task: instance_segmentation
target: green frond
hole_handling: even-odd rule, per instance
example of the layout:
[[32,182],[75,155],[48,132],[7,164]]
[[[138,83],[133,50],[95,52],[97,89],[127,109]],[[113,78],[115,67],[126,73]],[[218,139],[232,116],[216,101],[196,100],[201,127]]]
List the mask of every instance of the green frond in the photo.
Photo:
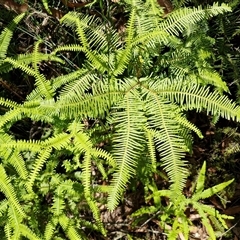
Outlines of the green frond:
[[13,108],[21,106],[17,103],[11,100],[6,99],[2,98],[0,98],[0,105],[10,108]]
[[7,210],[8,210],[9,204],[7,199],[3,199],[5,200],[1,200],[0,203],[0,217],[1,217],[6,214]]
[[[21,54],[14,56],[12,56],[12,59],[16,60],[19,64],[23,64],[27,65],[33,62],[33,55],[32,53],[29,53],[25,54]],[[39,63],[41,61],[52,61],[57,62],[63,64],[65,63],[62,59],[56,56],[51,55],[53,54],[40,53],[39,51],[38,56]],[[4,73],[8,72],[13,69],[13,65],[7,62],[2,62],[0,65],[0,73]]]
[[51,153],[52,149],[51,148],[47,148],[43,150],[45,151],[40,152],[38,157],[35,161],[31,170],[28,180],[25,185],[28,191],[28,192],[32,192],[32,187],[37,176],[44,164],[49,157]]
[[14,207],[10,207],[8,213],[8,221],[10,228],[11,226],[12,234],[11,239],[19,239],[21,235],[20,229],[19,227],[23,219],[23,216],[19,215],[19,214]]
[[146,6],[149,6],[149,8],[147,12],[150,14],[148,15],[153,15],[155,16],[162,17],[163,13],[164,13],[163,9],[159,6],[158,2],[153,0],[147,0],[146,2]]
[[185,127],[189,130],[193,131],[194,132],[198,135],[199,138],[203,138],[203,136],[200,130],[193,124],[186,119],[186,117],[178,115],[176,115],[176,117],[175,117],[177,122],[181,125]]
[[198,175],[197,181],[196,184],[196,189],[195,191],[198,195],[198,193],[202,193],[202,192],[204,189],[205,180],[206,168],[206,161],[204,161],[203,165]]
[[60,97],[59,99],[61,100],[65,98],[66,99],[69,101],[70,100],[76,98],[76,96],[83,94],[85,94],[85,90],[86,91],[91,87],[91,83],[97,79],[98,79],[98,76],[94,74],[89,74],[88,72],[88,74],[81,76],[76,80],[66,85],[61,91]]
[[73,224],[69,218],[65,215],[61,215],[59,218],[59,222],[64,231],[70,240],[74,240],[78,239],[79,240],[83,239],[85,240],[87,239],[82,238],[81,235],[80,236],[78,232],[75,228],[75,224],[74,226]]
[[12,236],[11,228],[9,224],[7,224],[4,226],[4,230],[5,234],[7,240],[11,240],[11,234]]
[[7,112],[3,115],[0,116],[0,128],[1,128],[7,123],[12,121],[13,122],[21,119],[21,115],[22,113],[20,108],[17,108],[13,109]]
[[199,201],[197,200],[208,198],[212,196],[221,191],[229,185],[235,180],[233,179],[231,180],[230,180],[226,182],[221,183],[212,187],[207,189],[200,193],[194,194],[192,198],[196,201]]
[[39,56],[38,58],[39,54],[40,44],[44,43],[43,42],[42,38],[41,40],[40,38],[39,40],[35,42],[33,50],[33,59],[32,63],[34,71],[38,74],[40,74],[39,70],[38,65],[40,61]]
[[[95,50],[91,50],[90,42],[89,42],[85,32],[89,27],[93,21],[94,20],[89,17],[81,15],[83,14],[78,14],[75,12],[70,12],[64,16],[61,20],[62,23],[68,26],[72,26],[74,23],[76,26],[76,32],[83,47],[81,50],[86,54],[86,56],[91,63],[92,61],[92,65],[102,72],[108,70],[108,66],[106,62],[105,62],[100,54]],[[102,43],[106,44],[107,43],[105,39],[104,39],[99,43],[99,41],[98,44],[104,45]],[[100,34],[96,35],[94,33],[94,39],[98,41],[98,40],[97,36]],[[79,47],[77,47],[76,51],[78,51]]]
[[227,86],[226,82],[223,81],[218,73],[212,70],[206,69],[202,69],[199,71],[199,75],[196,76],[195,74],[188,74],[190,75],[186,77],[193,83],[200,83],[204,85],[210,84],[214,86],[221,92],[226,91],[224,92],[229,92],[229,90]]
[[7,160],[15,169],[21,179],[26,180],[28,175],[27,169],[25,163],[25,162],[22,157],[21,154],[20,154],[15,151],[14,151],[12,155]]
[[149,115],[148,122],[150,128],[156,129],[161,128],[157,130],[154,137],[155,137],[156,146],[161,158],[162,165],[168,174],[170,181],[173,185],[172,186],[172,190],[176,193],[183,189],[188,172],[185,166],[186,162],[182,158],[184,157],[186,149],[183,149],[182,146],[184,146],[184,139],[179,135],[180,127],[177,123],[176,125],[175,115],[178,111],[176,107],[172,104],[154,94],[150,92],[147,92],[146,106],[147,114]]
[[204,9],[200,6],[197,8],[189,9],[191,8],[182,8],[172,12],[166,19],[160,23],[159,28],[171,34],[179,36],[179,32],[181,33],[191,24],[195,24],[200,21],[202,20],[206,20],[207,18],[215,16],[222,13],[231,11],[231,8],[229,7],[225,4],[224,3],[219,6],[217,2],[212,6],[207,7],[209,8]]
[[40,141],[38,144],[43,146],[45,148],[53,148],[57,150],[59,150],[68,146],[70,142],[72,136],[66,133],[61,133],[56,135],[52,137],[51,137],[44,141],[40,143]]
[[40,88],[41,94],[43,97],[47,97],[47,99],[51,99],[53,95],[53,91],[51,87],[50,82],[45,79],[44,75],[43,75],[32,69],[26,65],[25,64],[21,64],[15,60],[10,58],[6,58],[4,61],[12,64],[15,68],[19,68],[23,71],[29,75],[30,75],[36,78],[36,86]]
[[127,23],[127,35],[125,40],[127,48],[130,45],[134,37],[135,29],[135,23],[137,16],[137,2],[139,1],[135,0],[132,0],[131,7],[131,11],[129,15],[129,19]]
[[[84,187],[84,193],[86,197],[87,198],[91,198],[91,157],[90,152],[86,152],[84,156],[84,158],[82,166],[82,183]],[[90,201],[91,203],[91,200]]]
[[42,0],[42,3],[46,11],[50,14],[51,14],[51,11],[48,4],[48,0]]
[[47,240],[51,240],[53,238],[54,232],[58,223],[58,219],[57,217],[53,217],[47,224],[44,232],[44,239]]
[[155,133],[154,130],[146,128],[145,127],[145,132],[147,140],[148,150],[150,157],[151,161],[151,165],[153,172],[155,172],[157,168],[156,159],[156,153],[154,141],[154,137]]
[[[76,86],[80,92],[81,90],[82,92],[90,87],[89,84],[92,80],[92,78],[96,75],[89,74],[88,70],[84,69],[80,69],[78,70],[77,70],[68,74],[54,78],[51,83],[52,87],[54,90],[55,91],[59,88],[66,84],[67,84],[66,87],[63,88],[61,96],[62,94],[63,96],[64,92],[65,92],[69,94],[72,92],[73,89],[74,91]],[[86,87],[85,85],[86,83]]]
[[206,229],[209,236],[211,240],[216,240],[216,236],[211,224],[210,225],[210,220],[208,219],[206,214],[204,212],[202,208],[203,205],[197,202],[193,202],[192,204],[195,209],[197,210],[201,217],[201,220],[203,224]]
[[95,221],[96,219],[96,224],[98,227],[98,231],[99,229],[101,233],[105,236],[106,236],[106,231],[104,227],[103,222],[101,220],[100,214],[100,210],[95,200],[89,197],[86,198],[86,199],[91,210],[93,214]]
[[108,55],[103,54],[99,55],[97,51],[85,51],[86,56],[91,63],[92,63],[92,67],[96,68],[99,72],[104,73],[106,71],[108,71],[108,65],[106,61],[104,60],[108,59]]
[[175,37],[171,36],[166,32],[161,30],[155,29],[146,33],[140,34],[134,38],[131,44],[131,48],[135,47],[140,44],[142,44],[148,46],[149,46],[154,49],[156,48],[156,44],[158,43],[162,43],[166,45],[169,45],[177,40]]
[[76,26],[76,32],[81,43],[84,49],[89,49],[89,44],[85,34],[86,26],[91,24],[90,18],[86,16],[85,16],[81,13],[73,12],[69,12],[61,18],[60,23],[62,23],[64,25],[71,27]]
[[99,148],[95,149],[93,149],[92,153],[91,151],[92,155],[92,156],[105,159],[109,165],[113,166],[111,167],[116,167],[116,162],[114,158],[113,158],[111,154],[104,150]]
[[0,191],[4,193],[4,194],[7,198],[12,207],[14,207],[14,208],[20,216],[25,217],[26,215],[23,210],[21,206],[15,193],[15,191],[11,183],[10,184],[10,180],[8,177],[2,164],[0,164],[0,187],[1,185]]
[[124,99],[114,108],[116,111],[113,115],[116,126],[116,131],[115,135],[113,139],[114,144],[113,155],[117,162],[117,169],[113,175],[113,179],[111,184],[111,188],[108,199],[108,206],[110,210],[113,210],[120,200],[123,191],[127,183],[134,174],[138,159],[143,149],[143,143],[145,143],[144,133],[143,130],[146,123],[146,119],[143,113],[143,103],[140,99],[138,92],[135,90],[131,90],[126,94]]
[[1,145],[4,147],[11,149],[16,149],[22,151],[29,151],[27,150],[34,152],[41,152],[43,150],[43,146],[41,146],[41,142],[37,140],[16,140],[18,141],[13,140],[12,141],[4,142],[2,140]]
[[215,217],[215,219],[225,228],[223,229],[228,229],[228,227],[226,223],[225,219],[234,219],[234,217],[233,216],[229,216],[222,214],[220,214],[218,210],[213,208],[214,207],[204,204],[203,203],[201,207],[204,212],[205,212],[207,216],[210,215],[214,217]]
[[41,238],[40,238],[32,232],[32,230],[28,227],[26,225],[20,224],[19,228],[22,236],[24,236],[28,238],[28,239],[35,240],[41,240]]
[[13,33],[13,31],[16,27],[19,22],[24,18],[25,14],[26,13],[22,13],[14,18],[2,32],[0,36],[0,59],[2,58],[3,60],[6,56],[8,47],[12,37]]
[[[61,183],[54,192],[53,201],[52,207],[51,207],[54,217],[59,217],[62,213],[63,215],[63,211],[65,208],[64,191],[64,185],[63,187]],[[56,219],[55,221],[54,225],[56,223]],[[50,227],[53,225],[48,226]],[[53,224],[52,222],[51,224]]]
[[85,48],[77,44],[72,44],[70,45],[66,45],[57,47],[52,53],[53,56],[59,52],[66,51],[71,51],[84,52]]
[[187,85],[177,84],[173,84],[171,85],[162,87],[161,86],[162,90],[156,90],[159,94],[167,98],[171,101],[175,102],[186,109],[190,110],[195,109],[198,111],[206,110],[208,115],[210,113],[214,115],[219,115],[224,118],[231,119],[239,121],[240,119],[240,107],[234,103],[225,96],[220,95],[217,91],[211,92],[208,87],[202,87],[196,84]]
[[122,74],[125,69],[126,69],[129,62],[131,58],[132,50],[131,46],[128,46],[128,47],[122,50],[119,50],[118,53],[116,57],[116,61],[115,63],[113,75],[116,76]]
[[60,117],[64,118],[87,117],[92,118],[104,116],[106,112],[108,112],[110,108],[110,104],[115,104],[118,100],[122,98],[123,92],[117,91],[117,90],[108,92],[108,89],[100,90],[99,88],[99,91],[94,94],[89,94],[85,93],[85,94],[78,95],[78,93],[69,98],[67,95],[62,97],[60,95],[60,97],[56,104],[57,111],[59,112]]

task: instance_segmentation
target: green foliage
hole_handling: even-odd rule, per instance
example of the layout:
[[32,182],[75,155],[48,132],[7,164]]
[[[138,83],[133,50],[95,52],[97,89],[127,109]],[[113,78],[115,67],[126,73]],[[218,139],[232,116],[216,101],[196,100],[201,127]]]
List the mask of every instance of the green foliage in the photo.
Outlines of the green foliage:
[[[121,33],[96,17],[70,11],[60,21],[63,25],[74,30],[80,43],[56,47],[49,55],[38,52],[43,40],[36,41],[32,53],[18,56],[7,56],[7,50],[13,28],[23,15],[18,16],[10,26],[2,32],[0,39],[0,46],[2,46],[0,73],[16,68],[35,78],[35,88],[22,104],[1,98],[0,104],[9,110],[0,117],[0,130],[1,140],[0,155],[1,159],[0,172],[1,190],[5,196],[0,205],[1,220],[0,225],[9,239],[19,239],[23,236],[30,239],[74,239],[87,239],[83,226],[107,235],[100,217],[99,199],[95,198],[96,193],[101,193],[101,185],[96,184],[91,168],[97,168],[107,182],[105,189],[108,195],[107,205],[110,210],[114,210],[121,200],[124,192],[133,177],[145,179],[149,182],[159,166],[166,171],[170,185],[169,190],[153,191],[157,210],[160,203],[156,200],[161,196],[168,196],[173,207],[168,210],[176,216],[169,238],[173,239],[181,231],[186,237],[189,229],[188,220],[184,215],[184,210],[188,204],[192,204],[202,217],[202,224],[207,225],[208,221],[207,214],[213,215],[214,210],[198,201],[207,198],[226,187],[230,182],[224,183],[203,191],[205,168],[203,168],[197,183],[196,191],[191,199],[187,199],[182,193],[188,174],[187,162],[184,158],[186,152],[191,152],[192,131],[196,133],[199,137],[203,137],[199,129],[186,119],[186,111],[190,110],[205,111],[216,116],[240,121],[240,108],[222,93],[228,90],[226,85],[212,68],[209,59],[211,52],[206,46],[213,41],[201,32],[201,40],[197,41],[198,22],[205,21],[209,18],[231,10],[226,4],[209,6],[205,9],[199,8],[181,8],[173,12],[166,18],[161,17],[162,11],[151,1],[129,0],[124,2],[129,13],[126,29]],[[78,70],[49,80],[41,72],[39,66],[41,61],[49,60],[64,64],[60,55],[67,51],[82,52],[84,59]],[[25,119],[42,122],[51,125],[48,137],[38,139],[15,139],[10,133],[10,128],[16,123]],[[79,218],[80,207],[78,202],[85,202],[88,210],[92,212],[95,222],[90,223]],[[103,149],[98,147],[99,135],[111,140],[107,148]],[[103,122],[104,127],[97,125],[90,127],[86,122],[91,120]],[[225,216],[217,213],[216,220],[223,224]],[[208,233],[213,240],[213,230],[209,226]],[[65,236],[58,230],[58,226],[63,230]],[[212,85],[215,90],[211,90],[208,85]],[[180,227],[179,217],[183,223]]]
[[[161,222],[160,224],[163,229],[167,228],[168,221],[172,222],[171,218],[171,214],[175,216],[175,220],[173,222],[171,230],[169,231],[168,238],[169,240],[173,240],[177,239],[178,235],[182,234],[185,239],[189,239],[190,226],[193,224],[186,215],[188,209],[192,211],[194,210],[197,211],[200,216],[202,223],[205,227],[207,231],[210,238],[209,239],[215,240],[216,236],[215,232],[210,222],[211,220],[214,224],[215,227],[219,225],[225,229],[228,228],[226,224],[225,219],[232,219],[232,217],[219,213],[219,211],[210,206],[199,201],[210,197],[221,191],[234,181],[232,180],[228,181],[214,186],[205,190],[204,189],[205,180],[206,172],[206,163],[205,161],[199,173],[195,186],[192,190],[192,196],[188,198],[181,193],[177,195],[176,193],[170,190],[162,190],[152,189],[153,193],[146,199],[154,198],[155,206],[145,207],[138,210],[132,214],[133,217],[137,217],[148,214],[149,215],[155,214],[159,218]],[[165,197],[169,198],[170,202],[169,206],[166,207],[161,204],[157,204],[155,199],[159,199],[158,202],[160,203],[160,199]]]

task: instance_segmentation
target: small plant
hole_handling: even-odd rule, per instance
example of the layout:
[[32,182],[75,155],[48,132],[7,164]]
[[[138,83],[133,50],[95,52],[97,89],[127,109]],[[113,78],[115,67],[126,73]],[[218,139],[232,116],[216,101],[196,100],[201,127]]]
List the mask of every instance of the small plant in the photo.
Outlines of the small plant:
[[[206,163],[205,161],[200,171],[195,185],[192,190],[192,196],[188,198],[182,193],[175,193],[170,190],[161,190],[153,189],[155,190],[151,195],[147,197],[147,200],[154,199],[155,206],[141,208],[131,215],[134,217],[138,217],[147,214],[151,214],[160,219],[160,225],[162,229],[169,229],[168,240],[173,240],[177,239],[181,234],[185,239],[189,239],[190,228],[193,224],[190,220],[186,213],[188,209],[197,211],[200,220],[206,229],[209,236],[211,240],[216,240],[216,234],[212,225],[220,228],[221,231],[223,227],[226,229],[228,228],[226,224],[225,219],[233,219],[232,217],[222,214],[220,214],[218,210],[201,202],[201,201],[210,197],[221,191],[234,181],[232,180],[225,182],[204,190],[205,179],[206,173]],[[168,198],[169,205],[164,207],[161,203],[161,198]],[[169,228],[168,223],[172,226]],[[172,219],[174,215],[174,221]]]

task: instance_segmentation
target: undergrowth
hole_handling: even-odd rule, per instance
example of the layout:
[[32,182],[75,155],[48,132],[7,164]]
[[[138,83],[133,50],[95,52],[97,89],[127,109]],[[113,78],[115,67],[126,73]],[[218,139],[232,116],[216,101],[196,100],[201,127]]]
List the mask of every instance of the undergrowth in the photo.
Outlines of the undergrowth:
[[[136,227],[146,216],[153,215],[159,220],[159,226],[170,239],[176,239],[181,236],[188,240],[193,223],[186,214],[189,209],[198,213],[210,239],[216,239],[216,232],[227,229],[226,219],[232,219],[202,201],[221,191],[234,181],[230,180],[205,189],[206,162],[204,162],[190,196],[185,196],[183,191],[189,174],[187,161],[185,155],[192,152],[193,132],[199,137],[203,138],[201,130],[187,119],[188,110],[204,111],[214,116],[215,123],[220,117],[240,121],[240,107],[227,97],[228,87],[218,72],[214,70],[212,57],[215,40],[207,35],[209,27],[207,20],[211,17],[231,11],[230,7],[225,4],[194,8],[181,7],[166,15],[161,7],[155,1],[125,0],[120,6],[116,3],[116,7],[123,7],[128,15],[120,28],[110,16],[83,13],[79,11],[70,11],[60,19],[61,28],[74,32],[75,43],[50,45],[49,40],[40,35],[36,37],[32,50],[22,54],[9,55],[9,49],[14,30],[22,20],[28,17],[25,12],[17,16],[0,34],[0,73],[4,75],[16,69],[35,80],[33,88],[21,102],[4,97],[0,98],[0,104],[4,109],[0,119],[0,158],[0,190],[3,194],[0,203],[0,234],[6,239],[72,239],[88,239],[88,233],[93,231],[107,237],[107,230],[103,223],[100,205],[112,211],[123,201],[124,193],[135,180],[143,185],[146,205],[151,202],[151,206],[144,206],[131,215]],[[73,52],[79,54],[76,69],[59,74],[55,73],[49,79],[42,70],[42,63],[51,62],[60,69],[76,60],[71,58]],[[168,189],[164,189],[155,182],[156,176],[163,177],[168,183]],[[24,137],[16,134],[16,127],[20,126],[24,129],[25,124],[30,134]],[[86,212],[92,214],[92,219],[88,220],[83,216]],[[43,1],[46,10],[50,12],[47,1]],[[48,52],[43,51],[44,44],[48,46]],[[99,2],[95,1],[90,7]]]

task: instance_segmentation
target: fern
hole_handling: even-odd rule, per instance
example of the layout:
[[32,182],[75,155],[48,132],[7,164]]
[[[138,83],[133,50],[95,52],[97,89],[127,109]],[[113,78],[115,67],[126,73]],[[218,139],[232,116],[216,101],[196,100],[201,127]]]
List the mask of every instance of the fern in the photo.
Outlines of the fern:
[[[5,58],[7,53],[8,47],[10,43],[13,33],[13,31],[16,27],[19,22],[24,18],[25,14],[23,13],[20,15],[19,15],[16,17],[14,19],[4,30],[1,34],[0,37],[0,60]],[[0,62],[1,64],[1,60]]]
[[[162,218],[167,218],[168,213],[177,216],[172,224],[173,231],[169,233],[170,239],[175,239],[181,232],[187,239],[190,224],[184,212],[188,204],[192,204],[202,217],[202,224],[209,225],[208,214],[213,216],[213,212],[209,206],[199,203],[200,199],[207,198],[229,185],[230,181],[203,191],[205,168],[201,171],[201,175],[198,180],[197,189],[191,199],[187,199],[182,193],[188,174],[187,162],[184,158],[186,153],[191,151],[192,140],[191,131],[195,132],[198,136],[202,137],[200,130],[186,119],[186,111],[190,110],[205,111],[216,116],[239,121],[240,107],[222,93],[229,90],[212,67],[210,59],[211,52],[206,46],[209,42],[214,43],[205,35],[197,42],[197,29],[196,24],[218,14],[230,11],[229,7],[225,4],[204,8],[184,8],[174,11],[166,17],[161,17],[162,11],[153,1],[127,0],[126,5],[129,15],[125,30],[121,35],[111,26],[92,16],[87,16],[82,13],[70,12],[59,21],[76,32],[79,43],[58,46],[49,54],[41,54],[38,49],[43,40],[36,41],[32,54],[9,57],[6,53],[9,42],[6,36],[12,37],[8,29],[3,31],[0,43],[3,47],[1,64],[2,72],[17,68],[35,78],[35,88],[21,105],[6,99],[0,99],[0,104],[10,109],[0,117],[1,139],[0,189],[6,197],[8,203],[2,202],[2,214],[7,215],[4,225],[5,235],[10,239],[19,239],[23,236],[32,239],[51,239],[56,237],[59,225],[68,239],[88,239],[81,229],[84,225],[93,230],[99,231],[106,236],[106,231],[101,220],[98,199],[94,197],[96,192],[103,192],[109,194],[106,203],[109,209],[113,210],[121,200],[125,190],[134,177],[146,180],[146,192],[152,191],[155,207],[142,210],[144,214],[162,210],[160,197],[165,196],[169,198],[172,206]],[[62,63],[60,53],[64,51],[81,51],[83,58],[80,68],[74,72],[48,80],[39,70],[39,63],[47,59]],[[50,125],[48,135],[40,139],[14,140],[8,129],[18,121],[24,122],[26,118]],[[158,191],[156,183],[151,179],[153,174],[159,171],[158,167],[165,170],[170,183],[170,189]],[[79,202],[85,202],[94,217],[92,224],[84,220],[79,220]],[[92,175],[92,167],[99,171],[107,181],[108,186],[99,186]],[[100,149],[97,145],[100,138],[111,139],[106,149]],[[225,216],[218,213],[215,217],[224,227]],[[89,125],[91,121],[100,122],[103,126]],[[214,230],[208,226],[209,236],[213,236]],[[49,201],[47,206],[42,206],[42,199]],[[5,170],[10,165],[9,178]],[[211,91],[209,85],[213,85],[216,91]],[[28,214],[34,219],[27,222]],[[43,222],[44,226],[38,223],[38,217]],[[190,46],[194,46],[194,52],[189,51]],[[184,60],[180,62],[182,55]]]

